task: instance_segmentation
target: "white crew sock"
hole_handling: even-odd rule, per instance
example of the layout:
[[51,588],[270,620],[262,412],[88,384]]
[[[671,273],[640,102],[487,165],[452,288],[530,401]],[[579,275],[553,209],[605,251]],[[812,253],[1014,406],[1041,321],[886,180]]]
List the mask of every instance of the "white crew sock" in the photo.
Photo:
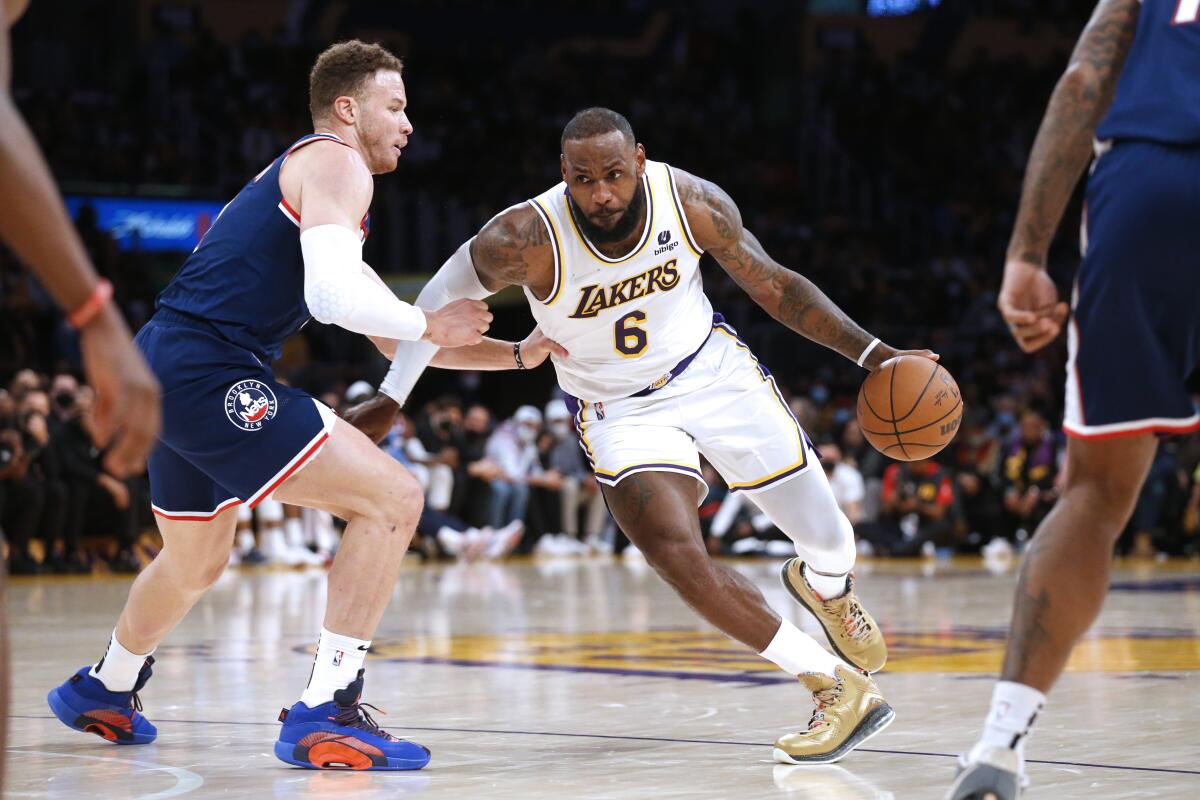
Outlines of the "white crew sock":
[[853,669],[824,649],[811,637],[801,631],[787,619],[783,619],[779,628],[771,642],[759,655],[774,663],[786,672],[794,676],[816,671],[836,678],[835,668],[839,666]]
[[846,593],[848,572],[838,575],[824,574],[816,571],[811,564],[804,563],[804,576],[810,587],[824,600],[830,600],[840,597]]
[[370,640],[362,640],[337,634],[322,628],[314,664],[308,685],[300,699],[309,708],[334,700],[334,692],[344,689],[357,678],[358,671],[362,668],[370,644]]
[[1035,719],[1047,699],[1042,692],[1023,684],[1009,681],[1000,681],[995,685],[990,709],[981,738],[975,749],[986,747],[1002,747],[1014,749],[1023,757],[1025,740]]
[[139,655],[131,652],[122,646],[117,639],[114,628],[107,650],[102,660],[92,667],[88,674],[102,682],[106,689],[115,692],[125,692],[132,691],[146,658],[153,653],[153,649],[148,653]]

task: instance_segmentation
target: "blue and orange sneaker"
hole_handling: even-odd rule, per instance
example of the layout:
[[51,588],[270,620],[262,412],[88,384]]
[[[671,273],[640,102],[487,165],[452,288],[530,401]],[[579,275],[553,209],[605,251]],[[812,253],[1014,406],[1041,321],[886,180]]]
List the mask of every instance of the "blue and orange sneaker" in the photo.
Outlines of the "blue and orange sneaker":
[[153,658],[148,655],[131,692],[113,692],[108,690],[101,681],[89,674],[91,665],[84,667],[62,684],[49,692],[47,698],[50,708],[58,719],[73,729],[98,735],[107,740],[121,745],[144,744],[154,741],[158,730],[140,713],[142,706],[138,694],[152,675]]
[[302,702],[280,712],[279,719],[283,724],[275,749],[276,756],[286,763],[310,769],[374,770],[414,770],[423,768],[430,760],[430,751],[421,745],[392,736],[377,725],[364,708],[379,709],[360,702],[365,670],[359,670],[357,679],[345,689],[335,692],[334,700],[310,708]]

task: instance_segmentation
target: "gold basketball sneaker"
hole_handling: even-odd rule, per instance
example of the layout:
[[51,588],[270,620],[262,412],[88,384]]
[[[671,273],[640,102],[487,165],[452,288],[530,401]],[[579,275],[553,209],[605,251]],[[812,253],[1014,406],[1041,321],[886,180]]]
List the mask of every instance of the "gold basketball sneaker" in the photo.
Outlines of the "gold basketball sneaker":
[[781,573],[783,583],[798,603],[814,615],[823,628],[834,651],[844,660],[856,667],[869,673],[877,672],[885,665],[887,658],[887,645],[873,617],[863,608],[854,591],[853,576],[847,576],[846,592],[840,597],[825,601],[812,589],[805,577],[806,566],[800,558],[792,558],[784,564]]
[[776,741],[773,752],[775,762],[790,764],[827,764],[836,762],[888,726],[895,719],[895,712],[887,703],[868,674],[839,665],[835,670],[836,679],[822,673],[806,673],[797,677],[814,694],[815,710],[805,731],[786,735]]

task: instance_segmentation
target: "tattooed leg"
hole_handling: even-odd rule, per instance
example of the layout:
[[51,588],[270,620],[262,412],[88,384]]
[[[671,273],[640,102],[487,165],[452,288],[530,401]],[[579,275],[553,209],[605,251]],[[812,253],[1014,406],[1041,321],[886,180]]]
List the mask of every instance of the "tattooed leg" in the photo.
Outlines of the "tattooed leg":
[[1020,572],[1002,678],[1047,692],[1064,668],[1075,642],[1085,633],[1100,612],[1108,586],[1113,547],[1131,514],[1157,448],[1157,439],[1149,434],[1108,440],[1071,439],[1068,445],[1066,487],[1063,496],[1035,533]]
[[627,477],[615,487],[603,486],[603,492],[616,521],[663,579],[669,583],[689,606],[721,631],[760,652],[768,646],[780,626],[780,618],[766,602],[759,590],[745,577],[724,565],[714,562],[706,552],[695,507],[696,481],[684,475],[661,472],[644,472]]

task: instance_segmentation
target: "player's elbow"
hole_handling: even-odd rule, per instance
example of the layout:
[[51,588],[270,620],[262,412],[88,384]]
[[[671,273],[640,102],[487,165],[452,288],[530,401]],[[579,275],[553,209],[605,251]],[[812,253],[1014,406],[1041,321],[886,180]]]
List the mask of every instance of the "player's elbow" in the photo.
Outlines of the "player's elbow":
[[1084,62],[1072,62],[1056,84],[1055,95],[1069,102],[1077,108],[1099,107],[1102,103],[1107,94],[1102,76],[1097,71],[1094,66]]
[[342,281],[326,279],[305,282],[305,301],[313,318],[324,324],[340,325],[354,314],[354,294]]

